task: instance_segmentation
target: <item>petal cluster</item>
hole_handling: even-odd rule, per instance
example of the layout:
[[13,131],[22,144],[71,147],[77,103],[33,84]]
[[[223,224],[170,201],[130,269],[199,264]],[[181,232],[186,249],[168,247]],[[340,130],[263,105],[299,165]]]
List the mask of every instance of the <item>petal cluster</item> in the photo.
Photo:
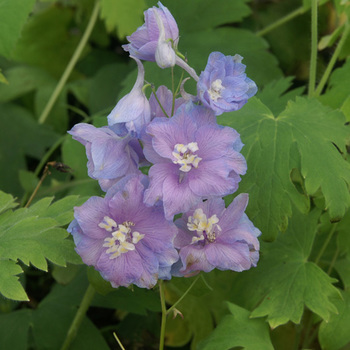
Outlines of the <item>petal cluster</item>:
[[231,128],[218,125],[212,111],[203,107],[194,105],[190,103],[180,107],[172,118],[155,118],[146,129],[146,134],[152,137],[145,140],[143,149],[146,159],[154,165],[149,169],[150,185],[145,194],[145,203],[153,205],[159,200],[163,201],[166,218],[171,218],[176,214],[187,211],[202,200],[216,196],[224,196],[236,191],[241,177],[246,171],[246,162],[244,158],[239,152],[243,145],[237,132]]
[[252,223],[244,212],[248,202],[248,194],[239,194],[226,210],[224,201],[220,198],[210,199],[197,205],[179,219],[174,222],[180,231],[175,238],[175,247],[179,249],[181,264],[177,268],[177,275],[187,275],[195,272],[202,271],[208,272],[214,269],[240,271],[246,270],[256,265],[259,258],[259,242],[257,238],[261,233]]
[[[179,33],[175,20],[167,8],[159,2],[157,7],[150,8],[145,13],[145,24],[127,39],[131,42],[123,47],[137,63],[138,75],[132,90],[118,102],[107,118],[108,126],[99,128],[83,123],[75,125],[69,132],[74,138],[85,146],[88,160],[88,176],[98,180],[102,190],[106,192],[104,197],[92,197],[80,207],[75,208],[73,221],[68,228],[74,239],[76,250],[86,264],[94,266],[113,287],[135,285],[145,288],[152,288],[159,279],[170,279],[172,275],[187,276],[203,271],[208,272],[214,269],[240,271],[246,270],[256,265],[259,258],[259,231],[244,213],[248,203],[248,194],[239,194],[226,210],[223,197],[235,193],[242,176],[247,170],[246,160],[240,152],[243,146],[238,132],[231,127],[219,125],[215,116],[241,108],[257,91],[255,83],[246,76],[241,56],[226,56],[218,52],[210,54],[206,68],[199,76],[177,49]],[[145,71],[141,59],[156,62],[160,68],[172,67],[176,64],[190,75],[197,83],[197,97],[184,91],[184,80],[172,91],[162,84],[156,91],[151,82],[145,85]],[[150,86],[152,91],[148,99],[145,93],[145,88]],[[179,217],[173,224],[175,214]]]
[[74,215],[75,219],[70,225],[68,230],[73,236],[77,252],[86,264],[94,266],[106,280],[110,281],[113,287],[126,286],[133,284],[145,288],[152,288],[159,278],[166,279],[171,279],[170,271],[171,267],[178,259],[178,254],[173,245],[173,240],[177,231],[175,225],[165,219],[162,206],[146,207],[143,201],[144,184],[145,180],[142,176],[135,175],[125,179],[110,189],[104,198],[98,197],[92,197],[80,207],[75,207]]
[[214,52],[209,55],[207,66],[200,76],[197,86],[198,97],[203,104],[214,111],[217,116],[225,112],[235,111],[241,108],[247,102],[249,98],[255,95],[257,91],[257,87],[255,83],[245,75],[245,70],[246,66],[241,63],[242,57],[238,55],[232,56],[226,56],[219,52]]
[[142,26],[137,29],[132,35],[127,37],[129,44],[123,46],[124,50],[129,52],[131,56],[144,60],[151,61],[155,61],[156,59],[155,55],[157,50],[160,33],[160,29],[157,20],[157,14],[165,33],[161,39],[161,45],[164,45],[170,38],[176,48],[179,37],[179,32],[177,24],[174,18],[168,9],[159,2],[158,3],[159,8],[155,7],[149,9],[144,12],[145,22]]

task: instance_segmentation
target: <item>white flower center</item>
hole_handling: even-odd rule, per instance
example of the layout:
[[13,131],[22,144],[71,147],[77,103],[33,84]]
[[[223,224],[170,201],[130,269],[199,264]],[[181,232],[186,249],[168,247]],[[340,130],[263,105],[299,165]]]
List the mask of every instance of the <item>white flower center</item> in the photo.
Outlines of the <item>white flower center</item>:
[[215,230],[220,231],[222,230],[218,224],[219,220],[215,214],[208,219],[201,208],[195,210],[193,215],[188,218],[187,228],[191,231],[196,231],[197,236],[193,236],[191,244],[196,243],[200,241],[206,241],[210,243],[215,242],[216,238],[216,234]]
[[181,165],[180,170],[184,172],[189,172],[192,168],[192,166],[198,169],[198,165],[202,158],[198,157],[194,152],[198,151],[198,147],[197,142],[191,142],[186,145],[182,144],[176,144],[174,147],[174,152],[173,150],[172,154],[174,157],[173,163]]
[[222,84],[222,80],[220,79],[218,79],[213,82],[212,83],[210,88],[208,91],[209,95],[212,100],[216,102],[218,99],[222,97],[221,93],[225,88]]
[[121,224],[117,224],[114,220],[107,216],[105,216],[102,222],[98,224],[99,227],[104,229],[109,232],[111,232],[112,237],[105,238],[103,247],[109,248],[106,251],[107,254],[111,254],[109,258],[114,259],[121,255],[121,254],[126,253],[129,251],[135,250],[135,246],[144,236],[144,234],[140,234],[139,232],[135,231],[132,232],[131,227],[135,225],[132,221],[126,221]]

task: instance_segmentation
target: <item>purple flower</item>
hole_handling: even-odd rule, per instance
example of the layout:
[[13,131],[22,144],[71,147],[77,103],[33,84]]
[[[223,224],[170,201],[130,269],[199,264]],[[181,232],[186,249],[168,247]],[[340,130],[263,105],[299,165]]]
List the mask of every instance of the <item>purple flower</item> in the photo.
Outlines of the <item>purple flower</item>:
[[156,17],[155,12],[156,11],[164,27],[164,40],[161,42],[171,39],[173,42],[174,47],[177,47],[179,36],[179,32],[177,24],[174,18],[166,7],[159,2],[158,3],[159,8],[153,7],[144,12],[145,19],[145,23],[140,27],[130,36],[126,37],[131,44],[123,45],[124,50],[129,52],[130,55],[146,61],[156,61],[155,54],[158,46],[158,42],[160,34],[159,28]]
[[86,264],[94,266],[101,274],[103,278],[111,282],[113,287],[126,286],[134,284],[140,287],[151,288],[156,284],[158,278],[165,279],[171,279],[170,270],[172,264],[178,260],[178,255],[173,246],[173,240],[177,230],[174,224],[166,220],[161,206],[147,207],[143,204],[144,184],[147,180],[147,176],[132,176],[124,179],[108,191],[105,198],[97,197],[92,197],[80,207],[75,207],[75,219],[70,225],[68,230],[73,236],[77,252]]
[[243,58],[239,55],[231,56],[226,56],[219,52],[212,52],[209,56],[207,66],[200,76],[197,85],[198,97],[203,104],[214,111],[217,116],[225,112],[235,111],[241,108],[246,103],[248,99],[256,94],[257,90],[256,84],[246,76],[245,71],[246,66],[241,63]]
[[225,196],[237,190],[240,177],[246,170],[246,162],[244,158],[239,152],[243,145],[238,134],[233,128],[220,126],[216,122],[215,114],[209,109],[191,104],[181,105],[173,118],[155,118],[146,129],[146,133],[151,136],[151,140],[144,142],[144,153],[147,160],[154,164],[149,170],[150,186],[145,192],[145,204],[152,205],[161,199],[164,205],[165,216],[170,219],[177,213],[185,212],[203,199],[218,196]]
[[186,275],[201,271],[209,272],[215,268],[222,270],[226,270],[241,271],[249,269],[257,264],[259,257],[259,242],[257,238],[261,233],[253,224],[244,212],[248,202],[248,194],[239,194],[226,210],[225,203],[221,198],[211,199],[201,203],[180,218],[174,222],[180,231],[174,240],[175,247],[179,249],[179,253],[182,265],[181,269],[176,272],[180,275]]
[[119,127],[105,127],[97,128],[89,124],[81,123],[76,125],[68,132],[72,135],[74,139],[78,141],[85,146],[88,160],[88,174],[91,178],[99,180],[101,188],[105,191],[124,176],[130,174],[139,173],[138,169],[140,161],[143,157],[142,149],[137,139],[130,136],[129,134],[121,133]]
[[136,133],[136,135],[140,135],[142,128],[150,122],[150,107],[149,102],[143,91],[144,77],[144,67],[139,59],[132,57],[136,62],[138,66],[138,74],[137,79],[130,93],[124,96],[117,104],[108,116],[108,124],[111,125],[125,123],[125,126],[128,131]]

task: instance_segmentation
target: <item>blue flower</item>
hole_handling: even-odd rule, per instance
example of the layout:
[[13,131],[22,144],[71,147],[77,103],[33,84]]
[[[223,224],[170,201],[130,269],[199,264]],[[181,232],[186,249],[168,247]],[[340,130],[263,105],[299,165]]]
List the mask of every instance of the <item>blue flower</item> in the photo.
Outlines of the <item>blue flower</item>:
[[156,284],[158,279],[171,279],[170,268],[178,259],[178,254],[173,245],[173,240],[177,232],[175,225],[165,219],[162,206],[146,207],[143,202],[144,189],[147,184],[147,177],[143,175],[135,175],[124,179],[110,189],[104,198],[98,197],[92,197],[80,207],[74,207],[75,220],[70,224],[68,230],[73,236],[77,252],[85,263],[92,266],[101,273],[102,277],[110,282],[113,287],[136,285],[143,288],[151,288]]
[[144,79],[144,67],[139,59],[132,57],[136,61],[138,68],[138,72],[137,79],[130,93],[124,96],[117,104],[108,116],[108,124],[111,126],[117,124],[123,124],[129,132],[132,132],[139,136],[144,126],[146,126],[150,121],[150,107],[149,102],[143,91]]
[[150,185],[145,192],[145,204],[154,205],[160,198],[163,202],[166,217],[171,219],[174,214],[188,211],[191,207],[205,198],[228,195],[237,190],[241,175],[246,172],[246,160],[239,152],[243,145],[237,132],[233,128],[220,126],[216,122],[216,118],[212,111],[202,106],[197,106],[190,103],[178,108],[176,114],[171,118],[155,118],[146,129],[147,138],[143,138],[145,158],[154,165],[149,169]]
[[[159,43],[160,31],[156,16],[157,14],[164,29],[163,37],[161,39],[161,45],[166,41],[170,43],[169,38],[175,47],[177,47],[179,36],[179,32],[177,24],[174,18],[168,9],[159,2],[158,3],[159,8],[155,7],[151,8],[144,12],[145,22],[142,26],[137,29],[132,35],[127,37],[129,44],[123,45],[123,49],[129,52],[131,56],[133,56],[143,60],[152,61],[157,61],[155,56]],[[172,51],[171,54],[171,59],[174,59]]]
[[197,87],[198,97],[205,107],[211,108],[214,111],[216,116],[220,115],[225,112],[235,111],[241,108],[246,103],[248,99],[256,94],[257,90],[256,84],[246,76],[245,71],[246,66],[241,63],[243,58],[239,55],[231,56],[226,56],[219,52],[212,52],[209,56],[207,65],[205,69],[200,75]]
[[91,178],[99,180],[100,187],[105,191],[114,184],[126,175],[139,173],[138,167],[144,158],[142,149],[137,139],[133,137],[120,127],[105,127],[97,128],[92,125],[84,123],[76,124],[68,133],[72,135],[74,139],[78,141],[85,146],[88,160],[88,174]]
[[173,273],[176,275],[189,275],[201,271],[209,272],[215,268],[223,270],[243,271],[257,265],[259,257],[259,242],[257,238],[261,233],[253,224],[244,212],[248,203],[248,194],[239,194],[226,210],[224,200],[220,198],[210,199],[197,205],[175,222],[179,232],[174,241],[175,247],[179,249],[179,253],[181,261],[174,266]]

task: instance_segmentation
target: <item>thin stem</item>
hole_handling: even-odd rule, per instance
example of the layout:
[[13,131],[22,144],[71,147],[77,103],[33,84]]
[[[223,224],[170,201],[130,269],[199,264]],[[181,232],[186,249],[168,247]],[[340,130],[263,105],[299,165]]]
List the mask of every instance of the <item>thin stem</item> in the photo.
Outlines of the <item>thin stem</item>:
[[162,111],[167,118],[169,118],[168,114],[166,112],[157,96],[156,92],[154,87],[152,87],[152,91]]
[[159,350],[163,350],[164,349],[165,333],[166,321],[167,313],[165,299],[165,295],[163,282],[161,279],[159,282],[160,297],[161,303],[162,316],[161,323],[160,342],[159,346]]
[[287,15],[281,18],[275,22],[269,25],[256,33],[257,36],[263,36],[267,34],[280,26],[288,22],[294,18],[300,15],[305,13],[306,11],[304,7],[300,7]]
[[312,329],[313,324],[312,313],[310,310],[306,309],[305,312],[305,319],[303,323],[305,325],[304,328],[305,329],[304,334],[302,346],[301,348],[304,349],[306,349],[306,344],[310,343],[309,342],[309,336]]
[[337,223],[335,223],[329,233],[326,239],[317,256],[315,260],[315,264],[318,264],[320,259],[324,253],[335,231],[337,226]]
[[175,107],[175,89],[174,84],[175,86],[174,79],[174,67],[171,67],[172,83],[172,92],[173,96],[172,103],[171,116],[173,116]]
[[100,4],[99,0],[96,0],[89,22],[81,39],[75,51],[68,64],[57,85],[55,89],[42,112],[38,120],[39,124],[43,124],[46,120],[60,94],[76,64],[89,38],[95,24],[97,20],[99,11]]
[[79,308],[71,325],[69,329],[65,340],[62,347],[61,346],[61,350],[67,350],[72,342],[75,338],[79,328],[91,303],[93,298],[95,294],[95,289],[89,284],[81,303]]
[[118,344],[122,350],[126,350],[125,349],[122,344],[117,335],[114,331],[113,334],[113,335],[118,343]]
[[329,267],[327,271],[327,274],[330,275],[333,269],[335,263],[338,257],[340,252],[339,248],[337,248],[334,254],[331,262]]
[[315,95],[316,97],[320,95],[328,79],[337,60],[346,41],[350,31],[350,26],[348,21],[345,26],[345,29],[340,40],[334,53],[316,89],[314,93],[314,97]]
[[319,0],[312,0],[311,5],[311,53],[310,64],[309,79],[308,96],[311,97],[313,96],[315,89],[316,79],[317,57],[317,51],[318,31],[317,20],[318,16],[318,12],[317,1]]
[[48,175],[50,174],[48,165],[46,165],[42,176],[39,181],[37,185],[32,193],[32,194],[27,202],[25,206],[25,208],[28,208],[32,201],[36,195],[43,182],[47,176]]
[[200,277],[202,275],[198,275],[196,278],[185,292],[166,312],[166,314],[169,315],[172,310],[179,304],[190,291],[193,287]]

